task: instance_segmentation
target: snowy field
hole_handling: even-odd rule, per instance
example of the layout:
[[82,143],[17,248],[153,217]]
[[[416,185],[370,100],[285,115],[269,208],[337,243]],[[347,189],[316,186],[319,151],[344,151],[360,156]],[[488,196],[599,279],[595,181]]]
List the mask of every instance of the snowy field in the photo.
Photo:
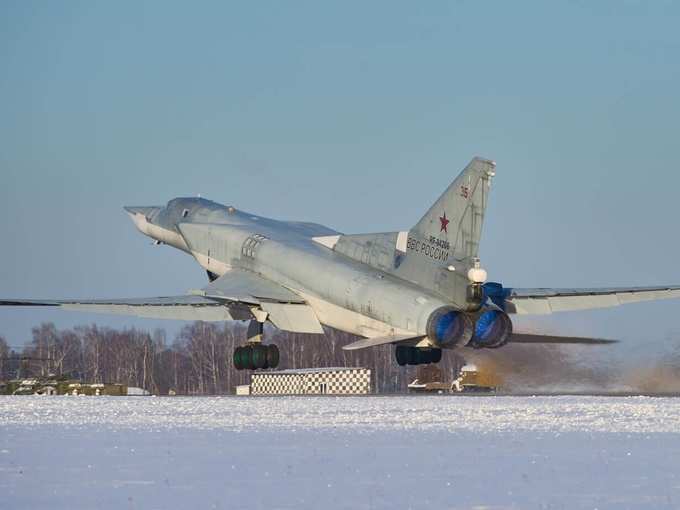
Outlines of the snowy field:
[[247,508],[284,509],[459,508],[463,509],[680,508],[680,399],[636,397],[497,397],[414,396],[408,397],[171,398],[115,397],[0,397],[0,509],[232,509]]

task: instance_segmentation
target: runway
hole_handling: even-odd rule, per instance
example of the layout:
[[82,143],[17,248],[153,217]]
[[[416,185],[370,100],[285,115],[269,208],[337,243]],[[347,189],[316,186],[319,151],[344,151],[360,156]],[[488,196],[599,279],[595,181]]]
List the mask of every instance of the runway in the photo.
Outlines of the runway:
[[402,397],[266,397],[250,398],[0,397],[0,486],[7,508],[277,508],[366,508],[485,508],[678,508],[680,504],[680,399],[640,397],[504,397],[472,398],[406,396]]

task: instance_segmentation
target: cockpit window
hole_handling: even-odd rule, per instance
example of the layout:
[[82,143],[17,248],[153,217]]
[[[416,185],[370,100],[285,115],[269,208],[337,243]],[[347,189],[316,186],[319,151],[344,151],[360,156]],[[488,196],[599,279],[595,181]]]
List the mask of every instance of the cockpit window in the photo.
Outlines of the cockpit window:
[[188,216],[189,212],[189,210],[188,209],[184,209],[182,213],[182,217],[185,218]]

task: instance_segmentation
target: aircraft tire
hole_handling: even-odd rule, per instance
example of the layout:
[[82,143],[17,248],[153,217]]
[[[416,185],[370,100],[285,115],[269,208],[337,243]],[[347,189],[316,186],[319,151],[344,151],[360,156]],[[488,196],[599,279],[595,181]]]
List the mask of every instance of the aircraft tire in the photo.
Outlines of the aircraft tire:
[[407,364],[410,365],[418,365],[419,363],[419,356],[418,349],[414,347],[408,347],[406,353],[407,351]]
[[425,364],[429,364],[431,361],[430,351],[424,349],[414,348],[414,359],[416,365]]
[[396,346],[395,354],[396,360],[399,366],[405,366],[408,362],[409,357],[408,350],[411,348],[404,346]]
[[239,346],[234,350],[233,357],[233,364],[236,370],[242,370],[244,369],[243,360],[243,347]]
[[261,369],[266,367],[267,361],[267,351],[265,346],[261,345],[253,345],[250,349],[252,354],[251,355],[251,364],[252,369]]
[[432,349],[430,352],[430,363],[438,363],[441,361],[442,355],[442,349]]
[[266,363],[269,368],[277,368],[280,360],[280,353],[278,348],[275,344],[271,344],[266,346]]
[[253,370],[253,350],[251,346],[247,345],[241,347],[241,363],[242,369],[249,370]]

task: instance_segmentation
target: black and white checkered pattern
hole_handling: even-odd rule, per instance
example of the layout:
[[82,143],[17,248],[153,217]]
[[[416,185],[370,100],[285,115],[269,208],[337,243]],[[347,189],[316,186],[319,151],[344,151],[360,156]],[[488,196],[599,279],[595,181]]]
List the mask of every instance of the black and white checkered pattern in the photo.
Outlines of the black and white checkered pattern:
[[251,375],[251,394],[258,395],[290,395],[297,394],[318,395],[322,394],[335,395],[350,395],[369,394],[371,390],[371,370],[363,368],[326,368],[322,369],[287,370],[278,372],[259,373]]

